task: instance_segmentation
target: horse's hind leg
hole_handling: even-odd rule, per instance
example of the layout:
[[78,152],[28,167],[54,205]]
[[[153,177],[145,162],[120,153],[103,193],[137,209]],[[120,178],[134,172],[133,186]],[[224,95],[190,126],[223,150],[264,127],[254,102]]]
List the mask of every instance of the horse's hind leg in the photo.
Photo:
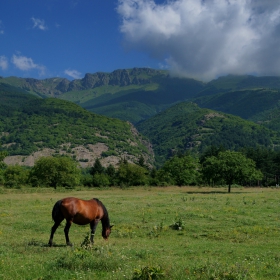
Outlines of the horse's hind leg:
[[72,246],[72,244],[69,239],[69,230],[71,226],[72,222],[71,220],[67,220],[66,227],[65,225],[64,231],[65,235],[66,243],[68,246]]
[[59,225],[60,225],[61,221],[57,222],[55,222],[55,223],[51,230],[51,234],[50,237],[48,245],[49,243],[49,246],[51,246],[53,245],[53,237],[55,232]]

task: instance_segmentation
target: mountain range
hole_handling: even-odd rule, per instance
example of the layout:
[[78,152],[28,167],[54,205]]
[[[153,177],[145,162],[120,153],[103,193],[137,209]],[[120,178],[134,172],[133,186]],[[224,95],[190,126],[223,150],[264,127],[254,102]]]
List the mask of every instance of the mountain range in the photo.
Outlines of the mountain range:
[[[20,129],[23,119],[33,118],[35,113],[42,119],[48,116],[41,112],[53,111],[55,107],[57,122],[61,113],[61,119],[65,119],[65,111],[58,109],[68,107],[66,116],[71,110],[79,112],[68,125],[74,130],[76,119],[84,120],[89,126],[98,116],[100,124],[116,122],[116,129],[107,134],[108,139],[120,129],[120,123],[125,124],[134,132],[138,129],[141,134],[136,134],[141,138],[130,142],[147,143],[132,156],[136,158],[143,152],[147,160],[152,164],[160,165],[174,152],[189,150],[199,153],[203,152],[208,145],[222,145],[226,148],[233,149],[261,146],[271,149],[277,149],[279,145],[280,117],[279,105],[280,95],[280,77],[264,77],[227,75],[206,83],[192,79],[172,77],[167,71],[144,68],[114,70],[112,73],[102,73],[86,74],[84,78],[72,81],[62,78],[55,78],[40,80],[14,77],[0,78],[0,86],[1,114],[3,122],[10,123],[4,118],[10,118],[17,114],[17,130],[14,134],[24,132]],[[6,136],[12,133],[6,130],[13,125],[11,124],[1,127],[2,136],[1,140],[3,148],[13,146]],[[127,143],[128,134],[123,134],[116,140],[122,143]],[[123,148],[117,151],[117,157],[126,152]],[[29,123],[29,130],[40,123]],[[20,155],[20,150],[14,150],[13,156]],[[155,154],[155,163],[152,155],[151,145]],[[66,138],[58,145],[66,145]],[[115,145],[120,145],[115,143],[110,151],[113,153]],[[105,158],[109,153],[99,154]],[[55,132],[49,130],[46,134]],[[97,129],[102,130],[102,125]]]

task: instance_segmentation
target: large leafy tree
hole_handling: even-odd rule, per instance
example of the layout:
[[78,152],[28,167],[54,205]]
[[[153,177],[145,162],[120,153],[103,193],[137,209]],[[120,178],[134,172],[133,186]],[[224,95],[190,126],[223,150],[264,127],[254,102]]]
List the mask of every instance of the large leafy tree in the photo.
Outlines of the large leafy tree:
[[162,168],[158,171],[157,175],[160,180],[166,183],[174,184],[179,186],[196,184],[199,179],[199,165],[198,160],[194,158],[190,155],[179,155],[181,156],[176,155],[170,159],[165,162]]
[[143,185],[147,184],[148,180],[147,175],[147,170],[141,166],[123,161],[125,162],[121,162],[117,173],[117,178],[119,182],[120,185],[129,186],[134,186]]
[[229,151],[220,152],[217,156],[212,156],[207,158],[203,164],[202,173],[205,179],[209,181],[218,182],[225,182],[228,186],[228,191],[230,194],[232,183],[239,183],[260,180],[262,179],[262,174],[258,169],[257,171],[255,163],[252,159],[246,158],[241,152]]
[[31,171],[30,176],[30,180],[33,186],[38,186],[55,187],[60,186],[72,188],[79,184],[81,178],[81,174],[76,162],[72,158],[66,157],[41,157],[35,164]]

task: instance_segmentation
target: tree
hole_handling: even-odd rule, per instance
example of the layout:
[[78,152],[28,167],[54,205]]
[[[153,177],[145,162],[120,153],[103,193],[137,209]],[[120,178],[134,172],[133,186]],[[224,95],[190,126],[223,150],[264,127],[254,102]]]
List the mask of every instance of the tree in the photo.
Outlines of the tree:
[[126,163],[121,163],[118,170],[117,175],[120,185],[130,186],[145,185],[147,182],[147,170],[141,166],[125,162]]
[[91,169],[90,173],[93,177],[96,173],[100,174],[103,174],[105,172],[105,168],[102,165],[99,159],[97,158],[95,161],[95,162],[92,168]]
[[109,165],[106,169],[106,173],[109,179],[110,185],[111,186],[115,185],[116,177],[116,171],[115,167],[111,164],[109,164]]
[[174,184],[179,186],[195,184],[197,181],[199,177],[199,165],[198,160],[194,158],[190,155],[186,155],[178,156],[176,155],[170,159],[165,162],[163,166],[158,172],[157,176],[161,181],[163,180],[167,183]]
[[0,169],[5,169],[7,166],[4,162],[5,157],[9,154],[5,151],[1,151],[0,154]]
[[68,157],[41,157],[35,164],[31,171],[30,176],[30,181],[33,186],[46,186],[46,187],[50,186],[55,188],[58,186],[73,188],[80,183],[81,174],[80,170],[77,165],[77,164],[72,158]]
[[205,161],[202,168],[202,174],[206,180],[216,182],[220,181],[224,181],[228,186],[228,191],[230,194],[232,183],[239,183],[251,181],[258,180],[262,179],[262,173],[255,168],[255,163],[252,159],[246,158],[242,153],[227,150],[229,151],[221,152],[215,157],[215,156],[208,157]]
[[3,176],[4,171],[7,166],[4,162],[4,158],[9,154],[5,151],[1,151],[0,154],[0,182],[1,184],[4,183],[5,179],[4,181],[4,174]]
[[28,180],[28,174],[29,174],[28,170],[18,165],[13,165],[15,166],[10,165],[4,170],[3,174],[5,182],[5,186],[12,187],[14,187],[26,184]]

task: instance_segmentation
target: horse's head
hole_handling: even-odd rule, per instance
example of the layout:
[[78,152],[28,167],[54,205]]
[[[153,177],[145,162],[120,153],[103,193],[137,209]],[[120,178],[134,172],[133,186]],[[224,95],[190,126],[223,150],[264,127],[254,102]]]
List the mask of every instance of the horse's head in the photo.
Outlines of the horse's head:
[[102,237],[106,240],[107,240],[111,232],[111,228],[114,226],[110,226],[102,230]]

